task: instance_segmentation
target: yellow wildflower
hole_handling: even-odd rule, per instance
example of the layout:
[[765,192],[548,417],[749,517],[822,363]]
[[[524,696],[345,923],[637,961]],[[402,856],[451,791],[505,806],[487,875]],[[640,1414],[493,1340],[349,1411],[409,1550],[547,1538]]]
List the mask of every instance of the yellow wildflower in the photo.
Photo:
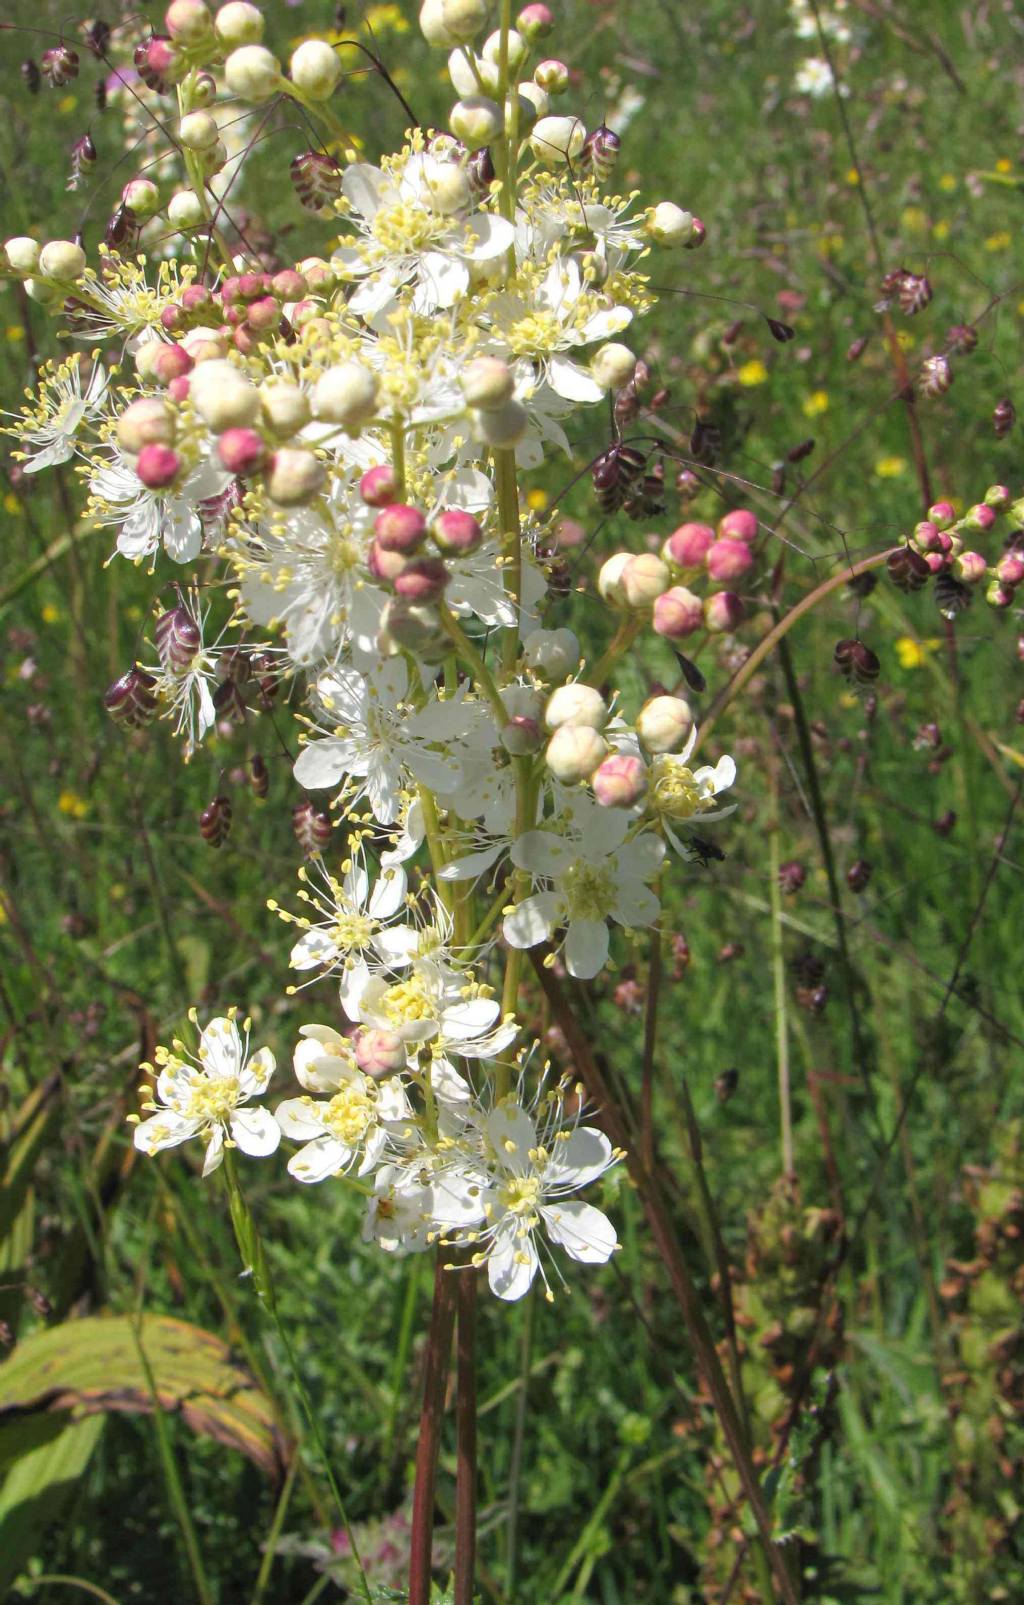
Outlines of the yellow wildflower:
[[906,471],[907,465],[906,459],[897,455],[890,455],[877,459],[874,466],[874,471],[877,476],[884,479],[898,477]]
[[822,389],[818,389],[809,394],[805,399],[802,405],[802,410],[805,417],[812,419],[825,413],[828,409],[830,404],[828,392]]
[[768,371],[764,363],[759,359],[752,359],[738,368],[736,376],[741,385],[749,387],[760,385],[768,380]]
[[58,808],[60,812],[75,819],[81,819],[89,813],[89,805],[87,801],[72,790],[65,790],[60,793],[58,800]]

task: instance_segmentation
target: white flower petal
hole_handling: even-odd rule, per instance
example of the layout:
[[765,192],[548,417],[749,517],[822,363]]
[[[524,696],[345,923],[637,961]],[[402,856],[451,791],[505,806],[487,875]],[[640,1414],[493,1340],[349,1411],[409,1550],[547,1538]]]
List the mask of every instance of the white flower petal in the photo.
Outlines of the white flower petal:
[[349,1164],[352,1158],[352,1150],[334,1137],[323,1135],[308,1144],[290,1159],[287,1168],[292,1177],[300,1182],[313,1184],[337,1174]]
[[527,949],[549,939],[561,918],[562,903],[557,893],[545,892],[528,897],[504,918],[502,927],[505,940],[514,948]]
[[567,1202],[543,1206],[540,1212],[551,1240],[562,1247],[577,1262],[594,1264],[607,1262],[617,1244],[617,1236],[613,1225],[601,1211],[581,1201],[573,1200]]
[[564,1185],[581,1188],[601,1175],[613,1161],[611,1144],[605,1134],[594,1127],[579,1127],[566,1140],[555,1143],[551,1149],[551,1157],[544,1171],[545,1188]]
[[261,1107],[248,1107],[234,1112],[230,1119],[230,1129],[232,1138],[242,1152],[254,1157],[264,1157],[274,1152],[280,1142],[281,1128],[268,1109]]
[[516,1301],[528,1293],[538,1266],[537,1252],[529,1235],[519,1238],[513,1225],[502,1225],[495,1237],[494,1246],[488,1258],[488,1280],[492,1292],[504,1301]]
[[609,946],[609,935],[607,926],[603,920],[577,918],[571,921],[568,928],[565,946],[566,964],[570,974],[579,979],[590,979],[597,975],[607,962]]

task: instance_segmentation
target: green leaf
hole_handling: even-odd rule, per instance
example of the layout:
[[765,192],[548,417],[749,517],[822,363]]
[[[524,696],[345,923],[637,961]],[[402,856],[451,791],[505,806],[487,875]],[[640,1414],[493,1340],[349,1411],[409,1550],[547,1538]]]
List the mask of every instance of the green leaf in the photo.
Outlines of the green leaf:
[[21,1342],[0,1368],[0,1423],[23,1412],[70,1411],[74,1419],[101,1412],[151,1413],[153,1400],[139,1351],[140,1343],[155,1380],[160,1405],[168,1414],[178,1414],[188,1427],[248,1456],[270,1476],[278,1477],[290,1450],[280,1433],[271,1401],[249,1372],[232,1359],[227,1345],[211,1333],[169,1316],[147,1315],[138,1322],[123,1316],[83,1318],[37,1332]]
[[76,1421],[67,1413],[36,1412],[0,1423],[0,1597],[6,1597],[7,1590],[34,1551],[43,1533],[59,1516],[84,1471],[104,1426],[104,1417],[95,1414]]

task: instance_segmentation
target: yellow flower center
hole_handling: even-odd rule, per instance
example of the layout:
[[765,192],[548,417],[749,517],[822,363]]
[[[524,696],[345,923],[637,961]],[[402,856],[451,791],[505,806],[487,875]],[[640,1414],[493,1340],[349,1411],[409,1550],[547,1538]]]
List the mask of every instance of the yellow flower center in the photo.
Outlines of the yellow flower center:
[[186,1108],[183,1112],[190,1118],[212,1124],[224,1121],[237,1105],[240,1091],[238,1076],[232,1076],[213,1080],[205,1080],[191,1090]]
[[331,1099],[324,1112],[324,1124],[334,1136],[349,1146],[353,1146],[361,1140],[374,1121],[376,1112],[376,1101],[367,1084],[353,1082],[346,1085]]
[[549,354],[562,348],[566,341],[562,322],[553,311],[536,311],[512,323],[504,332],[506,342],[515,356]]
[[393,205],[381,207],[372,220],[371,229],[373,236],[387,251],[402,255],[412,254],[427,248],[447,227],[445,220],[404,202],[399,202]]
[[540,1178],[535,1175],[528,1175],[511,1178],[501,1190],[501,1200],[508,1212],[520,1216],[525,1216],[533,1213],[539,1203],[541,1192]]
[[704,800],[691,770],[680,762],[662,757],[654,763],[650,798],[656,810],[674,819],[683,820],[690,818],[699,810]]
[[341,951],[364,950],[368,945],[378,924],[365,915],[355,914],[341,914],[332,928],[331,937],[336,947]]
[[382,1000],[382,1010],[386,1018],[395,1026],[422,1020],[432,1020],[437,1018],[434,1001],[427,992],[419,978],[413,977],[389,988]]

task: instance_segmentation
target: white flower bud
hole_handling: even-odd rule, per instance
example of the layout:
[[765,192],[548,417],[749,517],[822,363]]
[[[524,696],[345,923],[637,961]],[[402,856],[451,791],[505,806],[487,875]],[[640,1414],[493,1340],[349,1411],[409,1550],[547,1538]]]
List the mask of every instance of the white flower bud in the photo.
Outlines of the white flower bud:
[[260,410],[259,394],[249,378],[226,360],[215,359],[198,364],[190,375],[190,398],[197,411],[213,432],[219,434],[230,428],[245,427],[257,422]]
[[361,427],[373,417],[377,403],[378,382],[372,371],[357,362],[344,362],[325,371],[316,382],[313,392],[313,409],[315,416],[323,421],[340,425],[349,433],[358,433]]
[[20,236],[7,240],[4,247],[5,254],[8,264],[15,273],[24,276],[34,273],[39,265],[40,249],[39,243],[30,237]]
[[421,31],[428,44],[440,47],[450,47],[458,42],[457,38],[446,25],[444,11],[444,0],[424,0],[419,13],[419,23]]
[[578,681],[572,681],[557,688],[548,699],[544,713],[545,722],[549,730],[556,730],[564,725],[587,726],[597,730],[602,729],[608,720],[609,711],[599,691],[595,688]]
[[151,339],[138,346],[134,354],[135,368],[141,380],[148,382],[155,382],[158,359],[162,351],[168,348],[161,339]]
[[635,726],[637,735],[647,750],[653,753],[669,752],[681,745],[688,735],[693,722],[692,710],[684,699],[668,695],[660,695],[649,700],[640,711]]
[[557,59],[549,59],[539,63],[534,72],[534,80],[550,95],[564,93],[569,84],[569,72],[565,63]]
[[205,150],[215,145],[219,137],[219,129],[215,120],[207,111],[195,111],[188,114],[181,119],[179,130],[180,142],[187,148],[194,151]]
[[566,628],[552,630],[536,629],[527,636],[523,644],[524,661],[537,673],[550,680],[558,680],[577,667],[580,660],[580,650],[579,641],[572,631]]
[[454,162],[429,160],[424,163],[423,178],[431,206],[443,216],[453,215],[468,205],[471,199],[471,193],[469,179],[463,168]]
[[62,282],[72,282],[78,280],[84,273],[87,262],[86,254],[82,247],[68,240],[55,240],[44,245],[39,254],[39,271],[43,276]]
[[607,559],[600,568],[597,583],[599,595],[608,603],[615,606],[626,606],[626,596],[621,584],[623,571],[633,554],[628,552],[618,552]]
[[165,13],[164,22],[168,35],[178,43],[187,47],[201,44],[208,39],[212,31],[212,17],[203,0],[172,0]]
[[529,136],[529,145],[538,159],[551,165],[576,161],[581,154],[586,138],[586,128],[579,118],[567,116],[548,116],[540,119]]
[[226,59],[224,72],[226,84],[232,93],[247,101],[257,103],[268,99],[279,90],[281,82],[280,65],[272,52],[262,45],[250,44],[234,50]]
[[258,387],[262,417],[275,434],[283,438],[291,437],[306,425],[312,415],[308,396],[300,387],[284,380],[269,380]]
[[313,39],[303,42],[293,53],[290,60],[290,76],[293,83],[304,95],[315,101],[328,100],[341,80],[342,68],[338,53],[325,41]]
[[151,180],[144,178],[137,178],[130,181],[122,191],[122,202],[139,222],[145,221],[154,216],[159,209],[160,197],[158,188]]
[[499,694],[510,718],[523,718],[540,724],[544,716],[545,698],[541,691],[530,685],[512,685],[501,689]]
[[310,450],[283,448],[273,454],[264,473],[263,482],[269,498],[280,506],[308,505],[322,489],[326,481],[326,469]]
[[229,49],[261,42],[264,30],[264,18],[257,7],[242,0],[231,0],[217,11],[214,21],[215,32],[220,43]]
[[62,299],[62,292],[49,281],[33,277],[29,277],[23,281],[25,292],[31,300],[40,305],[48,307],[59,305]]
[[523,439],[529,426],[529,412],[518,400],[511,399],[498,408],[473,411],[471,415],[473,436],[476,441],[499,449],[512,449]]
[[[531,79],[519,83],[517,91],[520,102],[520,127],[529,127],[539,118],[546,117],[550,111],[550,97],[542,87]],[[522,104],[524,100],[528,105],[528,118],[524,121],[522,114],[523,109]]]
[[649,236],[657,243],[668,246],[685,246],[693,236],[693,215],[671,202],[662,202],[647,212],[645,220],[645,229]]
[[172,411],[162,399],[155,397],[140,397],[131,403],[117,419],[115,430],[117,441],[122,450],[133,456],[138,454],[144,446],[154,444],[171,445],[175,437],[175,420]]
[[474,53],[460,47],[453,50],[449,56],[447,65],[449,77],[456,92],[460,97],[472,97],[480,93],[481,83],[473,69],[473,65],[480,66]]
[[559,781],[565,784],[573,784],[588,779],[600,765],[608,753],[607,743],[597,730],[585,725],[565,725],[556,730],[548,744],[545,754],[547,766]]
[[222,170],[228,159],[228,152],[225,142],[219,136],[212,146],[199,153],[203,172],[207,176],[214,175]]
[[514,378],[511,368],[504,360],[496,357],[482,356],[471,360],[460,373],[460,384],[467,403],[470,407],[486,411],[502,407],[513,398]]
[[182,231],[189,231],[201,225],[204,220],[203,206],[197,194],[190,190],[183,190],[176,193],[171,199],[167,208],[167,217],[173,227]]
[[449,126],[453,134],[470,150],[477,150],[493,142],[502,132],[502,110],[496,102],[486,97],[475,95],[458,101],[453,107],[449,117]]
[[641,611],[651,609],[659,596],[668,589],[671,583],[671,577],[668,565],[654,552],[642,552],[632,556],[622,570],[619,582],[626,604],[629,608]]
[[637,359],[627,346],[617,342],[609,342],[598,349],[591,361],[590,368],[594,378],[604,389],[617,390],[630,383],[634,376]]
[[[528,44],[516,29],[510,29],[508,33],[507,59],[509,73],[516,73],[526,58],[529,48]],[[484,60],[495,65],[500,64],[501,54],[501,29],[493,31],[484,43],[481,53]]]

